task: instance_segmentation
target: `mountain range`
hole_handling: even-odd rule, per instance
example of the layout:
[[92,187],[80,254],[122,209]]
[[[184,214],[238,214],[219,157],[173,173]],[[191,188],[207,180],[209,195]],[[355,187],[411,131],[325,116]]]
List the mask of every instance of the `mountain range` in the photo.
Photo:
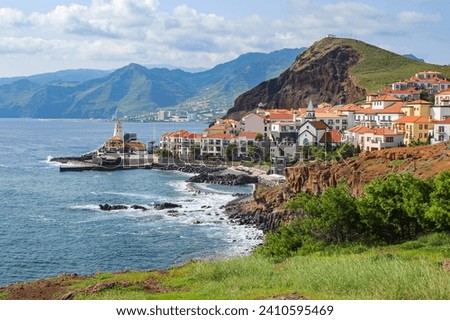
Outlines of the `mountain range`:
[[261,105],[267,108],[293,108],[306,107],[310,98],[315,105],[324,102],[334,104],[353,103],[364,100],[367,92],[383,90],[388,84],[406,79],[421,71],[439,71],[450,78],[450,66],[442,66],[424,63],[422,60],[410,55],[403,56],[354,39],[334,38],[328,37],[316,42],[296,58],[295,62],[278,77],[264,81],[236,98],[233,108],[229,109],[226,117],[237,119]]
[[150,68],[133,63],[114,71],[107,71],[87,69],[68,70],[25,77],[9,78],[0,78],[0,117],[66,118],[109,118],[113,116],[134,115],[163,108],[173,107],[198,101],[207,101],[213,107],[217,105],[229,108],[238,95],[252,88],[263,81],[276,77],[293,63],[298,55],[307,48],[285,49],[268,53],[250,53],[239,56],[237,59],[218,65],[212,69],[200,72],[189,72],[178,69],[170,70],[166,68]]

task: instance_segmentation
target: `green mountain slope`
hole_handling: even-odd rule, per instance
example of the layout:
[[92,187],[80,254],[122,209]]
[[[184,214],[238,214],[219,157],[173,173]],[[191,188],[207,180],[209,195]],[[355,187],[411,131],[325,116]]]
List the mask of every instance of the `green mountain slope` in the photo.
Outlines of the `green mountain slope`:
[[251,53],[243,55],[232,61],[217,66],[209,70],[197,73],[186,72],[179,69],[171,70],[163,68],[154,68],[150,69],[137,64],[131,64],[101,77],[82,82],[66,82],[71,79],[60,76],[68,73],[62,71],[58,73],[60,81],[55,81],[55,75],[47,76],[34,76],[30,79],[54,79],[49,83],[36,83],[28,78],[0,86],[0,117],[79,118],[109,118],[113,115],[133,115],[161,108],[172,107],[200,100],[209,100],[211,108],[219,105],[230,107],[234,99],[239,95],[262,81],[276,76],[290,66],[297,55],[305,49],[285,49],[267,54],[257,53]]
[[305,107],[310,99],[316,104],[323,102],[335,104],[356,102],[362,99],[368,91],[374,91],[384,89],[388,84],[406,79],[421,71],[429,70],[442,72],[445,76],[450,77],[450,67],[429,64],[414,60],[357,40],[334,38],[325,38],[315,43],[299,56],[289,69],[282,73],[279,77],[262,82],[252,89],[242,94],[235,100],[233,108],[229,109],[227,117],[238,118],[256,108],[260,102],[271,108],[292,108]]

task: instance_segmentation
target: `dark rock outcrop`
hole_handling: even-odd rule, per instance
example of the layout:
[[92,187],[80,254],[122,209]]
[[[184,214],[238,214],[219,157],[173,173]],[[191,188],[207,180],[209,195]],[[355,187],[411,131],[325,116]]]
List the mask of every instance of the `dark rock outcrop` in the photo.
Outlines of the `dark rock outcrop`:
[[100,204],[99,206],[101,210],[105,211],[124,210],[131,208],[132,209],[145,211],[148,210],[146,207],[139,205],[133,205],[129,207],[125,205],[111,205],[107,203],[103,204]]
[[161,210],[177,208],[181,208],[182,206],[177,204],[169,203],[160,203],[162,204],[157,204],[153,207],[157,210]]
[[104,204],[100,204],[99,206],[101,210],[105,211],[120,210],[124,210],[128,209],[128,207],[124,205],[111,205],[106,203]]
[[256,183],[258,182],[258,178],[254,176],[244,175],[224,174],[226,175],[213,174],[203,173],[196,176],[189,178],[186,182],[201,183],[209,183],[227,185],[240,185]]
[[257,86],[241,95],[235,100],[234,105],[227,113],[227,118],[239,119],[245,114],[256,108],[262,102],[266,108],[295,108],[306,107],[310,98],[316,104],[324,102],[334,104],[354,102],[358,100],[364,95],[366,90],[362,87],[358,86],[350,71],[353,66],[362,59],[361,53],[351,46],[339,44],[333,39],[326,38],[315,43],[297,58],[293,65],[278,77],[261,83]]

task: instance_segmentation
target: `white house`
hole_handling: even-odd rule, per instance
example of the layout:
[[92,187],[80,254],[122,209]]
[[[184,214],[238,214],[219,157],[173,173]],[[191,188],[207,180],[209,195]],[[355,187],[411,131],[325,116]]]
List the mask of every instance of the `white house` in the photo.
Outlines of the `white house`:
[[434,143],[433,144],[450,140],[450,118],[440,121],[436,121],[434,124],[434,129],[433,138],[431,139],[431,143]]
[[364,151],[368,151],[379,150],[389,148],[398,147],[403,145],[403,135],[393,130],[385,128],[370,128],[360,125],[345,131],[344,136],[344,141],[351,142],[355,146],[359,146]]
[[223,157],[226,155],[226,148],[232,143],[236,143],[236,136],[227,134],[221,134],[217,133],[217,134],[204,135],[201,140],[201,149],[200,153],[202,156]]

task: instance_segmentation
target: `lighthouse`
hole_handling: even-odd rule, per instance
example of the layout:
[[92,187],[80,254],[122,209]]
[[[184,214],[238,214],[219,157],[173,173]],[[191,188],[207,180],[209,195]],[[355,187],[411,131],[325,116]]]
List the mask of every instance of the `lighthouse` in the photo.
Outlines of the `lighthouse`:
[[123,130],[121,121],[117,120],[115,123],[114,133],[113,136],[116,137],[121,137],[119,138],[123,139]]

